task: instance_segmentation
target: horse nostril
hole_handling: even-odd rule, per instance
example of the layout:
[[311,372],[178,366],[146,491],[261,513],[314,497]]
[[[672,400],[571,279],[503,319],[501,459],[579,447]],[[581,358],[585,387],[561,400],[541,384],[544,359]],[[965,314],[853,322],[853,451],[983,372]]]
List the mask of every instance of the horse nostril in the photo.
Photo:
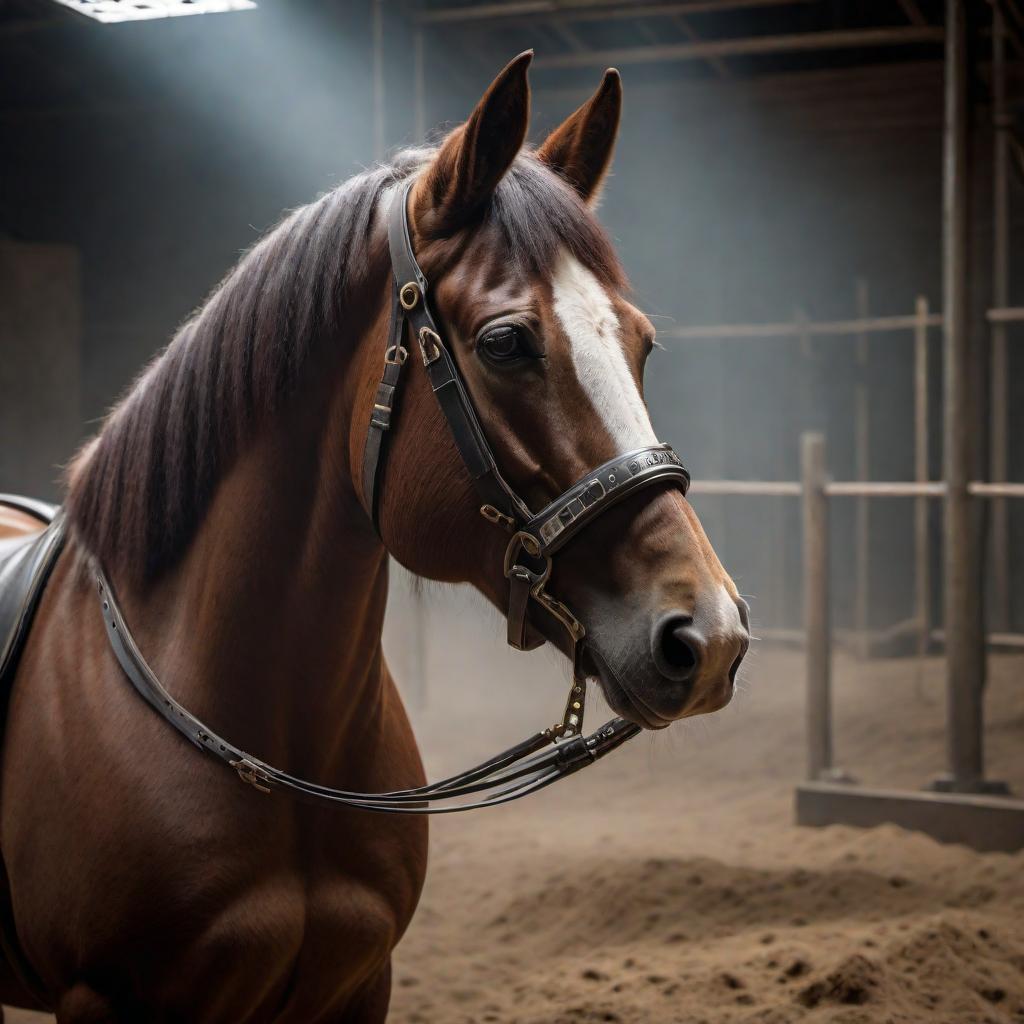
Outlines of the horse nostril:
[[656,625],[652,638],[652,651],[655,663],[662,675],[668,678],[679,681],[689,681],[695,676],[699,665],[703,643],[693,624],[692,617],[684,614],[669,614]]
[[730,668],[729,675],[730,682],[735,683],[736,677],[740,666],[747,652],[749,645],[749,641],[743,639],[740,650],[737,656],[734,660]]

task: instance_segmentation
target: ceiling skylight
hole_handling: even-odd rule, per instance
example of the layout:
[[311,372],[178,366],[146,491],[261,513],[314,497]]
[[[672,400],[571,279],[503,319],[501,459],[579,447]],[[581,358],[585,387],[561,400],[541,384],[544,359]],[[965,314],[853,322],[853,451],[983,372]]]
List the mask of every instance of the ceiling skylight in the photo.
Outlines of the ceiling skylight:
[[103,23],[147,20],[170,17],[249,10],[257,6],[254,0],[55,0],[60,4]]

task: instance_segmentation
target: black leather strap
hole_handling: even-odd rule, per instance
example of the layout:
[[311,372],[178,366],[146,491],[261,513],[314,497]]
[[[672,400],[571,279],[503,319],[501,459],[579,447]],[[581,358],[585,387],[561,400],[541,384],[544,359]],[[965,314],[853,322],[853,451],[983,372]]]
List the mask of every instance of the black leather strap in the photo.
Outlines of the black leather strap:
[[362,478],[364,500],[378,533],[379,484],[385,453],[384,435],[390,426],[401,369],[389,370],[396,352],[403,351],[408,332],[412,336],[407,344],[418,346],[431,387],[439,402],[458,450],[484,505],[489,505],[510,519],[527,520],[530,512],[501,476],[451,354],[447,348],[430,309],[428,283],[413,254],[408,227],[407,204],[411,181],[400,186],[391,202],[388,213],[388,236],[393,275],[392,311],[384,371],[377,395],[364,450]]
[[593,470],[532,518],[521,529],[535,538],[543,554],[552,555],[595,518],[637,490],[665,480],[675,483],[685,496],[690,484],[690,476],[675,451],[667,443],[635,450],[616,457]]
[[409,352],[404,346],[405,320],[398,297],[397,285],[393,284],[391,320],[388,335],[389,344],[385,352],[382,377],[374,398],[363,459],[363,495],[376,529],[378,521],[378,495],[383,463],[383,453],[386,435],[391,426],[401,373]]
[[[334,804],[387,813],[438,814],[493,806],[526,796],[596,761],[638,732],[640,728],[617,717],[588,737],[579,736],[539,755],[556,738],[552,730],[546,730],[465,772],[431,785],[383,793],[361,793],[322,785],[293,776],[242,750],[210,729],[167,691],[145,660],[126,623],[116,595],[101,568],[96,568],[95,574],[107,636],[119,665],[142,698],[191,743],[233,768],[241,779],[261,791],[284,790],[308,802]],[[483,799],[462,803],[445,803],[486,793]]]
[[546,593],[545,586],[550,571],[552,555],[596,517],[636,491],[664,481],[676,484],[685,496],[691,479],[678,456],[668,444],[638,449],[612,459],[593,470],[527,522],[512,537],[505,555],[505,575],[509,582],[509,597],[507,613],[507,643],[516,649],[528,650],[527,615],[531,597],[540,603],[568,629],[576,646],[581,643],[585,634],[582,626],[566,607]]

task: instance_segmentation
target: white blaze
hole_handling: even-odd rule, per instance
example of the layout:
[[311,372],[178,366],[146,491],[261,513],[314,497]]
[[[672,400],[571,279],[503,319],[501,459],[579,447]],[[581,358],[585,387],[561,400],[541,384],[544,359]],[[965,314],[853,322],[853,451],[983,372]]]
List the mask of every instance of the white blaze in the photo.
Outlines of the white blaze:
[[645,406],[625,358],[620,338],[620,326],[608,295],[593,273],[567,252],[563,252],[557,264],[552,282],[555,312],[570,343],[573,362],[580,383],[617,447],[621,452],[658,443]]
[[694,619],[703,629],[708,639],[733,637],[746,632],[743,626],[737,604],[724,585],[720,585],[709,594],[701,596]]

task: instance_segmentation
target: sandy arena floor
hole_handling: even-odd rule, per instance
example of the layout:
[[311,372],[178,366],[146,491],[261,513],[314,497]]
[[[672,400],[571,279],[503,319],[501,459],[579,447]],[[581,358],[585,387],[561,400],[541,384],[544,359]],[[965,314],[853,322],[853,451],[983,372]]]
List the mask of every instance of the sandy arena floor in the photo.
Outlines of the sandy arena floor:
[[[590,771],[516,806],[433,820],[431,866],[420,911],[398,950],[391,1021],[395,1024],[663,1024],[935,1022],[939,1024],[1024,1023],[1024,855],[982,855],[888,827],[868,832],[842,828],[806,830],[792,826],[792,788],[804,770],[802,668],[799,654],[760,647],[747,661],[742,689],[726,712],[641,738]],[[428,708],[414,711],[431,775],[462,766],[557,716],[565,671],[548,653],[516,657],[501,647],[496,624],[445,596],[431,615],[445,641],[425,649],[432,689]],[[837,749],[842,764],[864,782],[919,787],[942,767],[942,661],[865,662],[839,658],[836,671]],[[988,701],[990,773],[1024,792],[1024,657],[993,657]],[[392,632],[393,665],[406,676],[410,647]],[[13,1024],[49,1020],[39,1015],[8,1013]],[[604,708],[593,707],[588,720],[595,726]]]

